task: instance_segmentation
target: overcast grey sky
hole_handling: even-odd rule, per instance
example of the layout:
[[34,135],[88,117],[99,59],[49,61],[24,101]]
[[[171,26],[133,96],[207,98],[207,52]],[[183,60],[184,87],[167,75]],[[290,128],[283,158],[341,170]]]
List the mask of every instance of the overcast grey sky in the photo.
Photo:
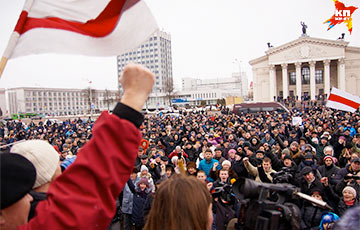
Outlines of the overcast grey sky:
[[[246,1],[242,0],[146,0],[158,22],[160,28],[171,34],[172,40],[173,68],[173,75],[178,85],[182,77],[198,77],[202,78],[229,77],[231,73],[239,70],[239,65],[234,62],[235,58],[241,60],[241,69],[249,75],[250,81],[252,77],[251,68],[248,62],[253,59],[265,55],[268,41],[275,47],[297,39],[301,34],[301,28],[300,21],[304,21],[308,26],[307,34],[312,37],[336,40],[343,32],[350,46],[360,46],[360,8],[353,13],[353,30],[351,36],[344,24],[337,25],[327,32],[327,24],[322,23],[332,16],[335,10],[333,0],[250,0]],[[0,87],[35,86],[52,87],[83,88],[88,86],[88,79],[93,81],[93,87],[115,89],[117,85],[116,57],[104,58],[88,57],[72,55],[64,55],[46,54],[28,56],[10,60],[0,81]],[[1,55],[5,47],[23,6],[24,0],[12,0],[2,4],[0,11],[0,49]],[[360,0],[341,0],[347,6],[360,7]]]

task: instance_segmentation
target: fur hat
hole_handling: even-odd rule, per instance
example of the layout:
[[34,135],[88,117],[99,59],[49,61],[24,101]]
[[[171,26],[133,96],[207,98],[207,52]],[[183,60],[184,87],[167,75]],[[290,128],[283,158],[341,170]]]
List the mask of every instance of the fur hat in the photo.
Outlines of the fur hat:
[[356,191],[353,187],[349,186],[346,186],[343,190],[342,192],[343,194],[346,190],[347,191],[354,195],[354,197],[355,199],[357,194]]
[[235,149],[231,149],[227,152],[230,153],[236,153],[236,150]]
[[142,165],[140,169],[140,172],[143,172],[144,170],[149,171],[147,167],[144,165]]
[[225,160],[222,162],[222,166],[225,166],[223,165],[228,164],[231,168],[231,162],[229,160]]
[[27,159],[19,154],[9,153],[2,153],[0,156],[0,177],[1,175],[0,186],[1,190],[0,197],[0,210],[4,209],[10,206],[18,201],[26,195],[32,188],[36,178],[36,172],[35,168],[31,162]]
[[37,174],[35,183],[32,188],[36,188],[51,181],[52,177],[54,176],[55,172],[59,165],[59,155],[55,149],[46,141],[40,140],[30,140],[16,144],[15,143],[11,149],[11,152],[20,154],[29,160],[34,166]]

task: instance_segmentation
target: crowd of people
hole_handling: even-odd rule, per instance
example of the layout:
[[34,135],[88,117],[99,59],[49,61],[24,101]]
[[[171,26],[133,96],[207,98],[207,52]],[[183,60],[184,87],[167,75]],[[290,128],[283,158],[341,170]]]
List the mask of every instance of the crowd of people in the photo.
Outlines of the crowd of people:
[[[147,115],[142,123],[134,121],[142,136],[134,163],[128,171],[131,177],[122,175],[121,183],[110,192],[117,197],[117,209],[113,222],[121,220],[122,229],[191,229],[196,223],[196,229],[206,229],[210,222],[210,229],[230,229],[231,219],[238,217],[241,201],[232,193],[232,186],[238,178],[246,178],[265,183],[288,183],[298,187],[299,191],[327,203],[329,208],[319,207],[308,201],[300,200],[294,201],[301,211],[300,229],[329,229],[335,221],[340,225],[351,226],[351,222],[341,222],[342,218],[348,209],[359,207],[360,169],[360,116],[358,112],[352,113],[337,111],[321,106],[313,106],[300,109],[293,108],[290,113],[264,112],[245,114],[234,114],[225,109],[219,112],[204,111],[198,112],[180,111],[178,115]],[[60,196],[64,202],[71,202],[70,195],[75,196],[91,206],[91,200],[85,202],[87,190],[100,188],[94,185],[81,189],[74,184],[68,188],[77,192],[67,194],[68,190],[64,191],[60,183],[68,177],[77,177],[88,180],[83,171],[79,170],[79,164],[94,164],[104,159],[100,156],[92,159],[86,151],[100,151],[105,154],[107,149],[111,147],[123,152],[128,151],[118,146],[104,130],[96,129],[96,123],[102,123],[101,116],[95,124],[89,119],[85,121],[79,119],[67,120],[60,123],[42,122],[37,124],[9,121],[0,127],[0,150],[17,153],[29,159],[35,167],[37,174],[35,184],[31,186],[32,204],[29,220],[39,215],[43,215],[47,207],[41,206],[41,201]],[[124,143],[133,130],[118,130]],[[99,191],[100,197],[113,203],[107,191]],[[108,174],[96,179],[96,183],[108,180]],[[120,165],[124,164],[125,155],[115,161]],[[230,191],[228,196],[218,195],[223,191]],[[112,208],[99,206],[105,209],[108,213]],[[198,207],[211,207],[203,211]],[[129,120],[128,114],[121,115]],[[109,126],[102,129],[115,129]],[[213,196],[206,196],[207,191]],[[201,201],[203,206],[196,204]],[[2,210],[4,205],[1,200]],[[162,219],[159,223],[159,215]]]

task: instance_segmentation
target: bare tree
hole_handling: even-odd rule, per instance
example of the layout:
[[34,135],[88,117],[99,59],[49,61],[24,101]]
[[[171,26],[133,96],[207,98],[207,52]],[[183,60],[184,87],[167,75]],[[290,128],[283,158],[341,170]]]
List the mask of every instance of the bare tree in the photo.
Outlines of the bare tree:
[[174,95],[174,91],[173,78],[167,77],[164,85],[164,91],[169,101],[169,105],[171,106],[172,104],[171,100]]
[[97,100],[96,91],[95,89],[92,89],[89,87],[87,88],[83,90],[82,89],[82,94],[85,99],[85,102],[88,106],[88,111],[90,114],[92,110],[91,108],[91,104],[95,104],[96,100]]
[[104,98],[104,103],[106,103],[108,111],[110,111],[110,105],[114,103],[115,102],[121,101],[120,100],[120,91],[117,91],[114,93],[107,89],[105,89]]

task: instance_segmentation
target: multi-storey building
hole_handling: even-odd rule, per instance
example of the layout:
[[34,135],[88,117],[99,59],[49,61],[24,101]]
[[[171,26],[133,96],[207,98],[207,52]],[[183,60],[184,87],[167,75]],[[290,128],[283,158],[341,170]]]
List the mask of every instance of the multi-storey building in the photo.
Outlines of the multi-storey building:
[[[125,66],[129,63],[136,63],[144,65],[154,73],[156,78],[155,84],[152,92],[145,106],[152,107],[168,105],[169,101],[165,95],[169,95],[173,88],[172,58],[171,45],[171,35],[163,31],[159,30],[145,42],[137,48],[126,53],[122,54],[117,57],[118,73],[119,79]],[[120,83],[119,88],[120,92],[122,91]]]
[[89,89],[72,89],[50,88],[40,88],[21,87],[17,88],[13,88],[0,91],[4,94],[1,98],[5,99],[5,103],[1,101],[0,105],[2,106],[1,110],[5,113],[12,114],[20,112],[21,113],[37,113],[49,115],[74,115],[85,114],[93,112],[98,112],[103,110],[112,109],[119,98],[117,90],[98,90],[87,88]]

